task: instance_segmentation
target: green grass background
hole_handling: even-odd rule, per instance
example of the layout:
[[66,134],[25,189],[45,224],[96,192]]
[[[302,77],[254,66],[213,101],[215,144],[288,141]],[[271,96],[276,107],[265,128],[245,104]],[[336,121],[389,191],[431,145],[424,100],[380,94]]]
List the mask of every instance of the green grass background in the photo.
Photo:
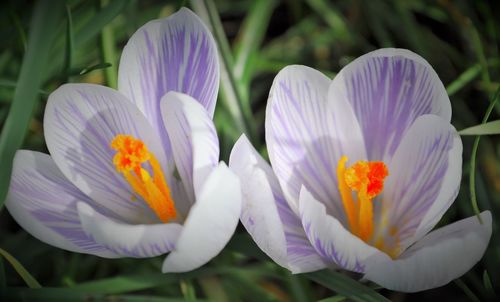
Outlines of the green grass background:
[[[183,5],[193,8],[213,30],[222,55],[222,80],[215,120],[221,143],[221,158],[227,161],[232,145],[242,132],[246,133],[261,153],[266,156],[263,125],[266,101],[273,78],[280,69],[289,64],[304,64],[320,70],[331,77],[354,58],[382,46],[407,48],[423,56],[434,68],[447,88],[453,108],[452,124],[459,130],[479,124],[490,106],[490,120],[498,120],[500,104],[490,105],[499,86],[500,62],[499,56],[500,14],[499,1],[338,0],[273,0],[147,1],[127,0],[11,1],[0,2],[0,204],[2,204],[8,187],[12,158],[18,148],[47,152],[42,130],[43,110],[49,93],[65,82],[87,82],[116,87],[117,65],[122,48],[132,33],[149,20],[170,15]],[[460,195],[441,222],[445,224],[474,214],[474,196],[477,196],[477,208],[491,210],[494,218],[493,235],[486,254],[479,264],[461,278],[443,287],[415,294],[397,293],[353,281],[360,276],[325,271],[302,275],[292,275],[268,259],[254,244],[241,226],[227,248],[206,266],[186,274],[159,274],[163,258],[110,260],[58,250],[35,239],[16,224],[5,209],[0,207],[0,248],[5,258],[0,257],[0,293],[6,301],[336,301],[379,301],[386,299],[397,301],[445,300],[464,301],[495,300],[500,292],[500,239],[496,222],[500,214],[500,194],[499,145],[497,136],[483,136],[480,142],[473,136],[464,136],[464,167]],[[470,183],[471,171],[476,175]],[[476,155],[472,150],[479,143]]]

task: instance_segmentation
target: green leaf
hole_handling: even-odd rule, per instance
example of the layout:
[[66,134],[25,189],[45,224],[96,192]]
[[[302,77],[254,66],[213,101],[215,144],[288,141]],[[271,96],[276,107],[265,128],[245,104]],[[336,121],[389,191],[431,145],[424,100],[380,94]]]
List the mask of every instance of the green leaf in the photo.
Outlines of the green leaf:
[[187,280],[204,276],[210,275],[215,273],[215,271],[207,268],[202,268],[191,272],[179,274],[171,274],[155,273],[140,275],[119,276],[100,280],[82,283],[72,287],[72,290],[95,294],[118,294],[147,289],[178,283],[181,280]]
[[76,74],[81,75],[83,75],[91,72],[95,70],[104,69],[108,68],[112,66],[112,65],[113,64],[105,62],[107,63],[100,63],[93,65],[89,67],[86,67],[76,72]]
[[13,256],[6,251],[0,248],[0,255],[4,257],[12,266],[30,288],[41,288],[41,286],[35,278],[23,267],[21,263],[16,260]]
[[[474,142],[471,155],[470,168],[469,188],[470,192],[471,202],[472,207],[480,223],[482,224],[482,220],[480,216],[480,212],[477,201],[475,180],[476,170],[476,162],[477,152],[480,140],[480,136],[477,136]],[[500,93],[500,87],[499,87],[493,97],[483,119],[482,123],[485,125],[498,100]]]
[[389,301],[389,300],[374,290],[354,280],[343,274],[333,270],[321,270],[321,271],[303,274],[308,278],[324,286],[345,297],[354,301],[362,302]]
[[478,125],[464,129],[460,131],[459,132],[460,135],[489,135],[500,134],[500,120],[497,120],[493,121]]
[[487,271],[488,270],[484,270],[483,275],[483,285],[486,290],[486,291],[490,297],[496,297],[496,294],[489,275]]
[[[15,288],[8,288],[5,295],[6,301],[26,301],[49,302],[59,301],[72,302],[87,302],[91,301],[96,302],[100,301],[107,302],[115,301],[126,302],[185,302],[185,298],[168,298],[155,296],[137,295],[109,295],[97,294],[75,291],[70,288],[45,288],[37,289]],[[207,301],[205,300],[192,300],[195,301]]]
[[73,28],[73,24],[71,12],[71,9],[69,5],[66,6],[67,18],[66,46],[65,60],[64,67],[64,74],[66,74],[69,78],[70,71],[72,66],[73,56],[74,47]]
[[259,0],[253,2],[249,12],[244,21],[237,38],[238,42],[235,47],[235,55],[234,72],[236,79],[242,80],[246,74],[245,86],[247,86],[250,79],[249,72],[248,70],[254,68],[253,64],[249,64],[249,57],[257,52],[263,40],[267,30],[271,16],[277,3],[276,0]]
[[29,36],[27,50],[24,57],[12,104],[7,118],[0,136],[0,157],[2,161],[2,168],[0,171],[0,209],[3,205],[9,184],[12,165],[12,161],[16,150],[20,148],[27,132],[29,123],[38,97],[38,90],[41,88],[43,71],[49,61],[49,51],[62,16],[64,9],[63,1],[51,1],[45,0],[36,2],[32,19]]
[[[117,70],[116,66],[117,58],[116,60],[115,42],[113,28],[109,23],[102,29],[101,34],[101,48],[103,60],[106,62],[110,62],[113,66],[110,68],[105,69],[106,84],[110,87],[116,89],[117,85]],[[100,1],[104,5],[110,1],[105,0]]]
[[346,300],[347,299],[343,296],[342,296],[336,295],[338,296],[327,297],[329,298],[323,299],[317,302],[338,302]]
[[466,283],[461,280],[463,279],[458,279],[454,280],[454,282],[465,294],[469,299],[470,301],[479,302],[480,302],[480,299],[474,293],[467,285]]

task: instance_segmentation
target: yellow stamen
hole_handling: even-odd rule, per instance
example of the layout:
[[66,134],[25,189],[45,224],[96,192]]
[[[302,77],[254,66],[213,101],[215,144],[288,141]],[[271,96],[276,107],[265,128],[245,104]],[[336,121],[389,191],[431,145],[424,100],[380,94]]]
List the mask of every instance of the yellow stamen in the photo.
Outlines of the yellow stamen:
[[[129,135],[118,134],[111,142],[111,148],[117,151],[113,159],[113,162],[118,172],[121,172],[126,180],[131,186],[134,192],[143,198],[148,205],[155,213],[162,222],[167,222],[176,218],[177,214],[174,202],[159,163],[155,156],[148,150],[146,145],[141,141]],[[149,163],[153,176],[142,166]]]
[[351,191],[347,184],[345,180],[345,164],[348,160],[347,156],[342,156],[338,163],[337,170],[338,186],[345,211],[347,216],[350,228],[354,234],[358,234],[357,230],[358,220],[356,215],[357,211],[356,206],[352,198]]
[[[383,189],[383,182],[388,173],[386,166],[383,162],[373,162],[359,161],[347,169],[345,167],[347,160],[347,156],[342,156],[338,163],[337,172],[338,184],[345,211],[348,218],[350,228],[353,233],[366,242],[372,237],[374,229],[373,222],[373,206],[372,201]],[[352,191],[357,191],[357,201],[355,202],[352,197]],[[376,244],[382,246],[384,242],[379,242]]]

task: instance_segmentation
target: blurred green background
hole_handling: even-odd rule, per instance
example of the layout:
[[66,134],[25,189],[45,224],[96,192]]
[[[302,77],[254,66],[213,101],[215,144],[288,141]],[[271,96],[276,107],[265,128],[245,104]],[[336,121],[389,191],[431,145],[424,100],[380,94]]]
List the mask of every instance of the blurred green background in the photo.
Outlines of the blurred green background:
[[[348,1],[304,0],[128,1],[124,0],[94,1],[11,1],[0,3],[0,201],[4,198],[9,179],[12,156],[18,148],[47,152],[42,129],[43,110],[49,93],[65,82],[96,83],[116,87],[117,64],[123,47],[130,36],[147,21],[170,15],[182,6],[189,6],[212,27],[223,58],[221,89],[215,119],[221,143],[221,158],[227,161],[232,145],[242,132],[246,132],[256,147],[266,156],[263,125],[266,101],[273,78],[280,69],[289,64],[304,64],[320,70],[331,77],[354,58],[380,47],[407,48],[423,56],[434,68],[447,88],[453,107],[453,125],[460,130],[480,123],[499,85],[500,65],[499,53],[500,17],[500,1],[434,1],[360,0]],[[483,260],[463,277],[443,287],[411,295],[376,288],[372,283],[363,286],[342,274],[324,273],[293,275],[275,264],[259,251],[241,226],[224,252],[201,269],[185,274],[159,274],[163,258],[110,260],[59,250],[34,239],[17,225],[4,208],[0,209],[0,248],[14,256],[45,289],[31,291],[10,263],[0,258],[0,290],[12,300],[35,301],[344,301],[346,296],[358,301],[380,299],[370,287],[392,301],[450,300],[461,301],[495,300],[500,291],[500,239],[496,222],[500,215],[500,147],[497,136],[486,136],[481,139],[476,157],[472,153],[475,137],[464,135],[464,164],[462,184],[459,197],[443,219],[442,224],[474,215],[470,189],[471,159],[476,158],[475,185],[479,209],[491,209],[494,219],[493,236]],[[497,103],[489,120],[499,119],[500,107]]]

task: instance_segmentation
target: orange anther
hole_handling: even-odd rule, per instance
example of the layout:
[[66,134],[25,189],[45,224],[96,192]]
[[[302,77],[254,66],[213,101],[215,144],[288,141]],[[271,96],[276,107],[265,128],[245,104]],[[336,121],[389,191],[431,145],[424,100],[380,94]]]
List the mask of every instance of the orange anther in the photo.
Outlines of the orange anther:
[[[161,221],[167,222],[177,217],[174,202],[160,166],[156,158],[148,149],[144,142],[129,135],[118,134],[112,141],[110,145],[112,149],[117,151],[112,161],[118,172],[122,173],[127,181],[131,186],[134,192],[143,198],[148,205],[156,214]],[[149,168],[153,172],[152,177],[146,168]],[[142,166],[148,164],[147,167]]]

